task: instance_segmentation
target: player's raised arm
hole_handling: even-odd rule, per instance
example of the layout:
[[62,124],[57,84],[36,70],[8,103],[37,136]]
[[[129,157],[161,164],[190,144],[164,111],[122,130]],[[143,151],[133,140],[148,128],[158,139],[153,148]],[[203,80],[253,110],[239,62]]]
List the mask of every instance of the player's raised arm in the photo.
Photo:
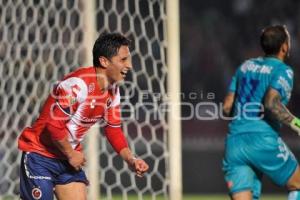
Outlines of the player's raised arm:
[[291,113],[281,101],[281,96],[278,91],[270,87],[266,94],[264,101],[265,111],[266,109],[266,114],[284,124],[290,127],[294,130],[300,135],[300,120],[292,114]]

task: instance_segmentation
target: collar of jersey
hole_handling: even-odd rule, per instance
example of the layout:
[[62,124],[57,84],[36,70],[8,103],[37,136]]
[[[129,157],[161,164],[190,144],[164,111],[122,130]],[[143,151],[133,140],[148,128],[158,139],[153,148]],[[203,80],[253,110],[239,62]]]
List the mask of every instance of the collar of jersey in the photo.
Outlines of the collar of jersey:
[[284,62],[276,57],[270,56],[266,56],[268,57],[262,57],[266,60],[271,60],[277,62],[284,63]]

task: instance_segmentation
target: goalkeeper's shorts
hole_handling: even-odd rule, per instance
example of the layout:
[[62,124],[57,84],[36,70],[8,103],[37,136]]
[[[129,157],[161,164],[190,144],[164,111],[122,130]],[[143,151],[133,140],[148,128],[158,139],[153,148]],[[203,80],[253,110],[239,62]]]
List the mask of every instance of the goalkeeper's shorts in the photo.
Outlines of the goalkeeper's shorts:
[[229,135],[226,140],[225,145],[225,153],[223,161],[223,170],[225,174],[225,178],[228,187],[231,194],[243,191],[252,191],[253,199],[258,199],[261,192],[261,180],[263,173],[267,176],[276,184],[280,186],[285,186],[297,167],[298,163],[293,154],[279,136],[275,134],[261,133],[243,133],[245,134],[233,135]]
[[82,182],[88,185],[88,181],[85,174],[83,170],[76,171],[66,160],[62,160],[51,158],[46,157],[39,154],[35,153],[24,152],[21,159],[20,180],[20,198],[24,200],[36,200],[34,199],[49,200],[54,198],[53,190],[56,184],[65,184],[73,182]]

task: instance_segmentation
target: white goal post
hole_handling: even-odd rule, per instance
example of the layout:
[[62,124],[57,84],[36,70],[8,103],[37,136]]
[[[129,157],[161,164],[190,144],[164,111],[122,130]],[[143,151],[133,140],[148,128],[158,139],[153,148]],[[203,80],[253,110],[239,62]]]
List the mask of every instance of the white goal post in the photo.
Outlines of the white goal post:
[[180,30],[179,25],[179,0],[167,0],[167,40],[168,44],[167,46],[168,58],[167,62],[168,68],[168,92],[170,99],[170,103],[171,107],[169,112],[168,123],[169,128],[168,132],[170,157],[170,165],[169,169],[170,177],[170,200],[182,200],[182,175],[181,142],[181,118],[180,93],[181,89],[180,82],[180,41],[179,34]]
[[113,150],[105,138],[99,126],[94,126],[91,130],[85,143],[85,152],[88,158],[88,164],[86,169],[90,182],[88,199],[113,199],[117,198],[128,199],[133,196],[140,200],[150,196],[151,199],[160,199],[180,200],[182,199],[180,101],[179,16],[179,0],[63,0],[0,0],[0,80],[0,199],[18,199],[19,187],[19,165],[21,154],[17,149],[17,138],[25,126],[30,126],[37,117],[53,83],[80,66],[92,65],[92,47],[95,40],[100,33],[107,32],[121,32],[132,41],[131,51],[132,55],[133,69],[125,83],[120,86],[122,98],[123,118],[123,129],[133,152],[149,163],[150,168],[145,177],[139,179],[129,170],[127,166]]

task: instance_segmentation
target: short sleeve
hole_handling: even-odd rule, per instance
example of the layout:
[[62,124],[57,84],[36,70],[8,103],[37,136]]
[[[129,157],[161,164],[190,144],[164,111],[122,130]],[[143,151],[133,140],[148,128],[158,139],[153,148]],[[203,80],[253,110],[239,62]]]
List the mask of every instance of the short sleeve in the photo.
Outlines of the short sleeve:
[[282,98],[283,99],[289,100],[290,98],[293,86],[293,72],[291,69],[288,69],[284,70],[280,70],[276,71],[272,77],[270,86],[274,89],[278,91]]
[[237,85],[236,87],[237,82],[236,78],[234,75],[231,80],[231,82],[229,86],[229,90],[227,91],[231,92],[235,92],[236,90]]

